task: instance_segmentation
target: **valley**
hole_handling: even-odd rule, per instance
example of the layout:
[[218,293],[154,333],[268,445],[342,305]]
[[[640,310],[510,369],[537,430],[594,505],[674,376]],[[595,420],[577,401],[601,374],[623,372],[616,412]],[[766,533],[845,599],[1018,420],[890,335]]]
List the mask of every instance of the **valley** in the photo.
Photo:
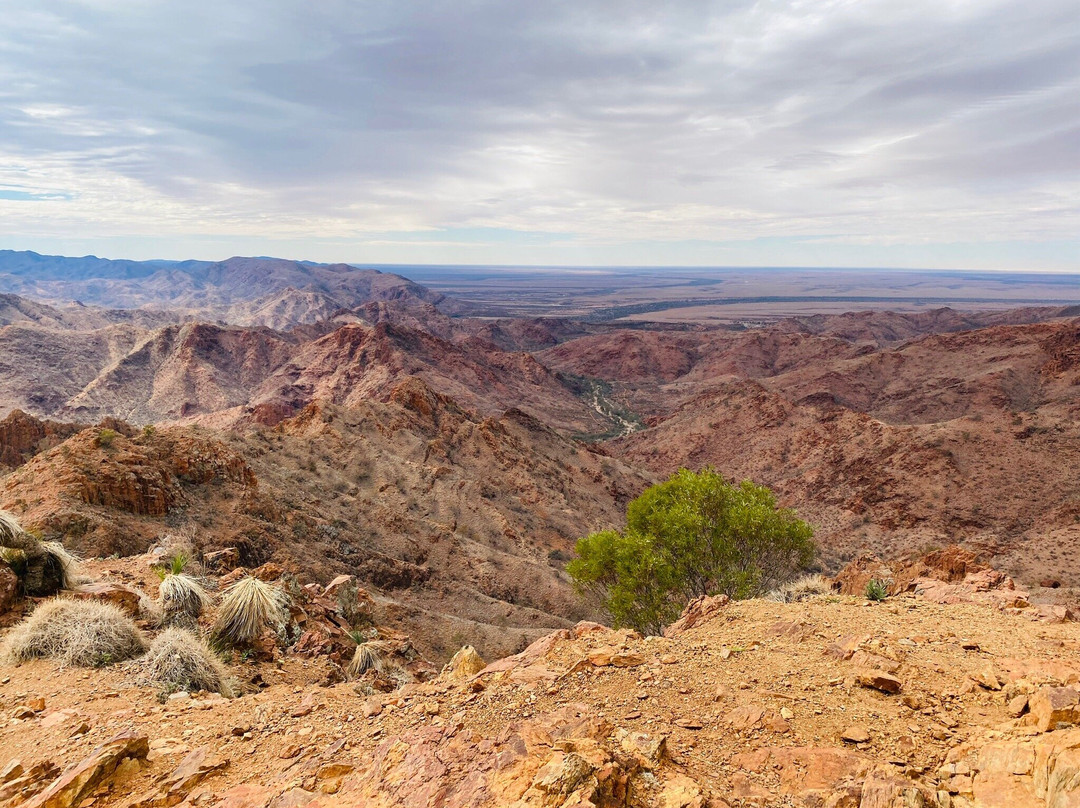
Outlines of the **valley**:
[[[0,447],[7,469],[0,483],[0,505],[87,556],[141,553],[170,531],[189,530],[203,552],[237,547],[249,565],[274,561],[317,581],[351,573],[385,597],[387,619],[411,634],[431,658],[445,658],[465,636],[487,655],[506,654],[549,629],[600,613],[579,598],[562,568],[578,536],[621,523],[627,501],[680,468],[712,466],[728,477],[765,483],[816,527],[821,569],[832,572],[862,552],[897,558],[960,542],[1056,602],[1071,602],[1080,565],[1080,310],[1063,305],[985,310],[864,311],[782,318],[756,327],[558,317],[481,317],[465,315],[471,305],[394,275],[275,262],[269,272],[310,286],[281,292],[295,301],[334,292],[336,309],[278,307],[262,324],[221,305],[252,297],[255,259],[234,259],[193,272],[203,285],[188,308],[59,306],[9,294],[0,310]],[[123,285],[157,277],[161,267],[89,269]],[[117,436],[102,446],[103,429]]]

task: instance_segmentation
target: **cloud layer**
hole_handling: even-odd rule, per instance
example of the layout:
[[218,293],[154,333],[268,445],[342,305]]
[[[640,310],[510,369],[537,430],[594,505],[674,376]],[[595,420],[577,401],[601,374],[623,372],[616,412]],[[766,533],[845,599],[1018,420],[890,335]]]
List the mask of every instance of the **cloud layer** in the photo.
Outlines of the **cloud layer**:
[[12,246],[99,243],[116,250],[190,256],[226,245],[284,247],[313,257],[361,260],[607,261],[661,263],[769,263],[773,256],[827,255],[884,263],[993,265],[995,253],[1016,265],[1080,269],[1080,19],[1074,1],[884,0],[773,2],[443,2],[263,1],[240,4],[186,0],[7,0],[0,28],[0,236]]

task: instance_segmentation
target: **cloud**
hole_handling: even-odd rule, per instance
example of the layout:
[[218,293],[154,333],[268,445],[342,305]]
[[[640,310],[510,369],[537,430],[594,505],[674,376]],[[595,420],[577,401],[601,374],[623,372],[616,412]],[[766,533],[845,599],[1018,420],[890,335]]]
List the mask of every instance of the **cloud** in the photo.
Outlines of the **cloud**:
[[[159,236],[174,249],[209,238],[364,246],[438,241],[443,232],[495,233],[547,233],[541,240],[493,238],[491,256],[527,262],[548,244],[578,243],[592,256],[632,254],[634,244],[647,244],[650,257],[676,245],[819,236],[880,247],[884,259],[893,244],[1017,242],[1074,244],[1080,225],[1080,39],[1074,0],[887,0],[791,2],[438,2],[267,1],[241,4],[187,0],[8,0],[0,29],[0,185],[28,195],[0,197],[0,236],[28,240],[70,236],[123,240]],[[1060,260],[1080,264],[1080,248]]]

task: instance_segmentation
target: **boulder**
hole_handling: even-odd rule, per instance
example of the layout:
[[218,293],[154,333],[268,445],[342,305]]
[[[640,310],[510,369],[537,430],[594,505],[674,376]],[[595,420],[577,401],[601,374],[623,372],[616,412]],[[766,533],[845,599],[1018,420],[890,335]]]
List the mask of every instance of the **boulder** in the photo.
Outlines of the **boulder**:
[[78,586],[73,593],[74,597],[84,600],[90,600],[114,604],[131,617],[139,615],[139,602],[141,595],[137,590],[122,584],[107,582],[89,582]]
[[879,669],[865,668],[856,671],[856,681],[862,686],[878,690],[885,693],[892,694],[899,693],[902,688],[902,681],[895,676]]
[[1058,687],[1044,686],[1029,697],[1028,706],[1039,730],[1043,732],[1055,729],[1062,724],[1073,724],[1080,723],[1080,692],[1071,687]]
[[689,603],[677,621],[666,627],[663,632],[665,637],[672,638],[684,633],[699,624],[706,621],[718,613],[729,604],[730,600],[726,595],[722,595],[700,597]]
[[478,673],[486,667],[486,663],[471,645],[466,645],[461,648],[443,668],[441,674],[446,677],[455,680],[465,680]]
[[97,747],[81,762],[65,770],[55,782],[27,803],[27,808],[71,808],[78,805],[115,772],[126,760],[145,760],[149,751],[148,736],[131,733],[121,733]]

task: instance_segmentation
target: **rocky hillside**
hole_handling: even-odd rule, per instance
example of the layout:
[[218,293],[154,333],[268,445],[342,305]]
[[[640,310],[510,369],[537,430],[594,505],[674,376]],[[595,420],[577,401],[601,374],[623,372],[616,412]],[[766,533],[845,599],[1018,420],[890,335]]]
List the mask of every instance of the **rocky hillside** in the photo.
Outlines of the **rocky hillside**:
[[116,422],[86,429],[29,461],[0,482],[0,506],[14,511],[27,526],[59,539],[72,550],[91,556],[139,554],[169,531],[189,530],[203,552],[235,547],[243,564],[256,565],[272,560],[298,573],[304,582],[326,581],[340,573],[354,574],[396,605],[386,619],[407,628],[433,659],[452,653],[454,638],[466,637],[487,654],[507,653],[541,632],[593,614],[577,597],[561,568],[581,530],[601,529],[622,519],[626,504],[654,479],[570,440],[518,409],[482,419],[411,377],[390,390],[386,402],[356,400],[350,406],[316,403],[271,428],[255,424],[235,432],[213,432],[196,426],[136,430]]
[[[551,367],[607,380],[612,398],[645,417],[648,428],[604,444],[613,455],[664,476],[683,466],[712,465],[724,474],[767,484],[816,525],[827,563],[833,567],[864,549],[893,555],[960,540],[998,555],[998,563],[1026,580],[1075,578],[1080,562],[1073,549],[1080,537],[1080,431],[1080,320],[1066,318],[1038,324],[1001,325],[953,332],[957,317],[909,318],[846,315],[812,322],[813,329],[794,323],[751,332],[617,332],[574,339],[539,354]],[[950,332],[902,339],[914,327],[948,328]]]
[[[372,689],[369,679],[335,683],[333,653],[275,650],[269,659],[235,657],[227,670],[243,685],[238,699],[185,690],[163,700],[141,680],[139,663],[95,669],[61,668],[49,658],[0,668],[0,699],[13,717],[1,728],[0,802],[38,806],[164,806],[182,804],[243,808],[294,805],[324,806],[638,808],[736,808],[918,806],[922,808],[1057,808],[1077,801],[1076,750],[1080,749],[1080,641],[1074,623],[1040,623],[1008,580],[979,573],[948,584],[949,570],[940,568],[913,582],[912,591],[875,604],[850,595],[817,595],[801,603],[696,601],[664,637],[644,637],[586,622],[544,636],[516,655],[487,663],[474,659],[394,690]],[[148,570],[105,561],[92,571],[141,579]],[[325,599],[318,587],[305,595],[308,622]]]

